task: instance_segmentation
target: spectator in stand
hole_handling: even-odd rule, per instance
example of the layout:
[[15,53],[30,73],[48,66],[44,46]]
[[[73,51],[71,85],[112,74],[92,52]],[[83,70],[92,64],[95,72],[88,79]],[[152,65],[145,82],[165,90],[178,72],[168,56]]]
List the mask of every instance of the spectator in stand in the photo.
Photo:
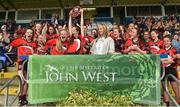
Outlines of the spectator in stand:
[[58,22],[59,18],[57,14],[52,14],[51,22],[53,26],[57,26],[58,24]]
[[124,54],[145,54],[148,52],[144,51],[144,47],[142,42],[139,38],[140,32],[138,28],[133,28],[129,33],[129,34],[131,37],[131,39],[128,39],[125,44],[125,47]]
[[180,41],[179,40],[180,36],[179,36],[176,34],[175,33],[172,41],[172,46],[178,51],[176,52],[180,54]]
[[6,53],[5,49],[4,38],[2,32],[0,32],[0,55],[4,55],[5,51]]
[[145,20],[145,26],[146,26],[148,31],[151,31],[152,23],[153,19],[152,21],[152,17],[147,17]]
[[124,43],[125,43],[120,32],[121,32],[118,28],[114,28],[113,30],[113,34],[110,36],[113,38],[115,45],[115,52],[118,53],[123,53],[123,51]]
[[160,33],[156,30],[152,30],[151,32],[151,36],[152,40],[153,41],[149,42],[150,49],[150,53],[156,54],[160,51],[159,50],[163,48],[163,41],[158,38],[159,34]]
[[150,50],[149,51],[150,46],[149,46],[152,41],[150,37],[150,35],[149,31],[145,31],[143,34],[144,46],[144,50],[148,51],[147,52],[147,53],[151,53],[149,52]]
[[109,34],[112,38],[113,34],[113,29],[119,29],[119,25],[117,23],[113,23],[112,28],[109,33]]
[[[35,32],[34,30],[35,33],[34,34],[33,41],[37,41],[39,35],[40,36],[42,33],[42,25],[40,23],[36,23],[35,26]],[[46,38],[45,37],[45,39],[46,39]]]
[[47,50],[48,48],[46,46],[46,40],[45,36],[41,35],[38,35],[37,44],[37,49],[36,54],[41,55],[46,55],[47,54]]
[[10,35],[7,31],[7,26],[6,25],[2,25],[1,29],[2,33],[2,38],[1,36],[2,40],[1,41],[3,45],[4,50],[6,53],[9,49],[10,37]]
[[45,35],[46,39],[47,40],[54,39],[52,38],[57,38],[58,36],[59,30],[58,32],[57,26],[55,29],[53,25],[49,25],[48,27],[48,23],[47,25],[46,23],[42,31],[42,34]]

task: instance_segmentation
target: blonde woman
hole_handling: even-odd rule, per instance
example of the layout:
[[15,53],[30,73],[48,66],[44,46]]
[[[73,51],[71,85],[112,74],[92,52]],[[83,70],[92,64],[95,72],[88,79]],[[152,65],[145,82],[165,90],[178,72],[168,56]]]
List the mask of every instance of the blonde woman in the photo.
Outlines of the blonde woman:
[[91,54],[96,54],[100,55],[109,54],[113,54],[115,52],[115,48],[114,41],[111,37],[108,36],[108,30],[106,25],[105,24],[101,24],[99,25],[98,26],[98,38],[95,39],[92,46],[91,50]]

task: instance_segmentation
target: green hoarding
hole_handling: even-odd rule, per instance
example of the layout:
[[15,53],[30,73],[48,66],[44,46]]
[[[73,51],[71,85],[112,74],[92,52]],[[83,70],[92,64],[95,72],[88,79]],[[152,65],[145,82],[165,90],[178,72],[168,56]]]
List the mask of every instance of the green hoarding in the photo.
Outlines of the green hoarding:
[[29,83],[28,98],[30,103],[33,104],[58,101],[63,98],[67,97],[68,93],[69,92],[74,89],[80,88],[84,89],[85,88],[90,89],[96,91],[100,95],[110,96],[115,95],[121,95],[126,96],[131,98],[133,102],[143,104],[156,105],[160,104],[160,95],[161,97],[160,88],[160,60],[159,56],[155,55],[140,55],[135,55],[76,55],[54,56],[30,56],[28,64],[29,72]]

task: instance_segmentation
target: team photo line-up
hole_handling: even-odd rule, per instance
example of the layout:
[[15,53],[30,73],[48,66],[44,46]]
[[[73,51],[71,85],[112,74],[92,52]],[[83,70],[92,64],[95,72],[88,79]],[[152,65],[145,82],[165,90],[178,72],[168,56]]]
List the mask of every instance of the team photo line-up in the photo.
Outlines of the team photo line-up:
[[[177,68],[180,64],[180,20],[177,19],[175,15],[169,15],[167,19],[149,17],[145,18],[135,17],[133,18],[133,22],[127,25],[114,23],[110,29],[106,23],[98,23],[96,27],[92,28],[92,23],[89,21],[85,21],[83,15],[84,9],[77,7],[69,11],[69,16],[68,23],[58,24],[58,20],[57,15],[53,14],[50,22],[34,23],[30,22],[28,27],[23,27],[19,25],[15,30],[11,36],[8,30],[10,26],[8,23],[4,23],[1,27],[0,36],[0,50],[2,56],[9,53],[12,53],[16,55],[18,64],[18,71],[19,75],[22,75],[21,67],[24,60],[21,59],[17,56],[30,55],[96,55],[119,54],[157,54],[163,56],[167,58],[161,58],[161,70],[164,66],[165,70],[165,75],[162,80],[163,96],[164,102],[169,106],[169,98],[167,93],[164,88],[164,79],[166,75],[171,74],[178,78]],[[27,94],[28,84],[23,80],[23,89],[19,98],[19,104],[23,105],[28,103],[27,98],[26,100]],[[180,96],[177,82],[171,78],[167,79],[170,83],[175,94],[176,101],[180,104]],[[27,67],[27,63],[24,69],[25,70],[23,73],[26,79]]]

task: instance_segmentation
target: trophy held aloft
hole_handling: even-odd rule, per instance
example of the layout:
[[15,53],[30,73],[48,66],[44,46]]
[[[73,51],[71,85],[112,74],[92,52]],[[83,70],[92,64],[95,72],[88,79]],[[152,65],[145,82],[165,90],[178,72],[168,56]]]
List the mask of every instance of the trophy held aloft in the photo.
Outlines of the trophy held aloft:
[[71,22],[76,25],[77,24],[79,23],[81,13],[80,9],[81,11],[81,7],[80,6],[77,6],[73,7],[73,8],[70,13],[71,16],[73,21]]

